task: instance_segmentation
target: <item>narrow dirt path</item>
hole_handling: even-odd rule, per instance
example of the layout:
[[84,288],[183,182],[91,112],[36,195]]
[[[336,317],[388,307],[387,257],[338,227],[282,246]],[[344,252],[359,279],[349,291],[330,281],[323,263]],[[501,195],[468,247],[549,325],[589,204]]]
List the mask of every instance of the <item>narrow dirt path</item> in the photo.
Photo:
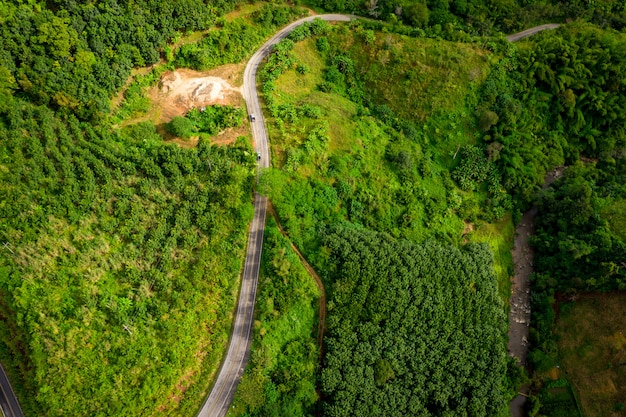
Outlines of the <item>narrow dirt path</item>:
[[319,303],[319,317],[318,324],[317,341],[320,348],[320,363],[323,356],[323,338],[325,330],[326,306],[326,297],[325,288],[320,277],[307,261],[299,250],[291,241],[287,233],[284,229],[272,204],[268,202],[267,210],[273,217],[282,235],[289,240],[291,246],[309,274],[314,280],[320,292]]

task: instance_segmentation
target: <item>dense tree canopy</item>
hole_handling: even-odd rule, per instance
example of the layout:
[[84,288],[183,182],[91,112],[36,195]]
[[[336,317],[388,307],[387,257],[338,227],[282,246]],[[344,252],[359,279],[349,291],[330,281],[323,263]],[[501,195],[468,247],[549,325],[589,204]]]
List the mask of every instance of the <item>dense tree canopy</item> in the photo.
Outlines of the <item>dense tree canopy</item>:
[[52,2],[0,2],[0,74],[9,75],[11,88],[39,104],[49,105],[58,110],[72,112],[83,119],[98,117],[108,110],[108,98],[127,80],[132,67],[153,64],[160,59],[159,50],[178,32],[192,31],[211,27],[219,15],[232,9],[238,0],[211,0],[158,1],[150,0],[128,1],[82,2],[61,0]]
[[555,290],[566,292],[577,290],[606,291],[616,289],[626,289],[626,243],[622,240],[620,230],[613,230],[604,215],[610,207],[626,198],[626,190],[623,185],[624,173],[623,163],[621,169],[600,170],[594,166],[585,167],[580,165],[568,168],[563,178],[541,194],[538,205],[541,214],[537,226],[537,233],[533,240],[534,245],[539,253],[535,283],[537,290]]
[[584,0],[424,0],[307,0],[310,4],[328,10],[353,13],[389,21],[393,23],[400,21],[407,25],[420,28],[437,27],[451,34],[450,28],[461,28],[475,33],[488,34],[496,30],[501,30],[507,33],[523,29],[536,23],[563,21],[567,19],[582,19],[604,26],[610,26],[620,30],[626,26],[626,8],[621,0],[588,1]]
[[536,97],[543,96],[547,106],[551,109],[548,128],[565,134],[573,148],[588,156],[597,156],[609,154],[616,148],[623,148],[626,144],[626,85],[621,78],[626,70],[626,57],[625,36],[606,30],[601,30],[589,25],[576,25],[555,33],[542,36],[520,54],[521,69],[523,73],[523,88],[528,92],[534,92]]
[[330,256],[328,281],[333,283],[329,292],[327,352],[322,377],[322,388],[324,395],[324,416],[505,416],[507,411],[503,386],[506,353],[503,338],[504,314],[497,295],[491,252],[484,246],[468,246],[462,250],[429,242],[421,245],[391,238],[387,235],[347,226],[334,228],[324,236],[324,249]]
[[500,168],[504,185],[518,202],[531,202],[543,181],[545,173],[556,166],[575,163],[581,156],[612,160],[619,158],[626,143],[624,126],[626,121],[626,88],[619,75],[625,71],[626,53],[623,34],[601,29],[586,23],[574,23],[556,30],[538,34],[518,46],[506,45],[502,47],[506,56],[494,67],[481,87],[480,100],[476,113],[490,157]]

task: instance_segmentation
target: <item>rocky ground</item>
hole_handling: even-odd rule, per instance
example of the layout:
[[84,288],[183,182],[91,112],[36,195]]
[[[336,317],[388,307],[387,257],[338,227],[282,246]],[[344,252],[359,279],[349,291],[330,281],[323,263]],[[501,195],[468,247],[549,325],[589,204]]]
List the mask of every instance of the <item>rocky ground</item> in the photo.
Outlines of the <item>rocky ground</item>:
[[[514,247],[512,253],[514,265],[514,275],[512,279],[512,289],[510,301],[509,324],[509,341],[508,348],[511,356],[517,358],[521,365],[527,367],[528,340],[531,314],[530,301],[530,276],[533,271],[534,253],[529,243],[529,238],[535,231],[535,218],[538,211],[535,205],[529,211],[525,212],[520,223],[516,228]],[[524,415],[523,408],[525,397],[521,395],[514,399],[511,405],[511,412],[513,417],[520,417]],[[564,173],[565,167],[559,167],[547,174],[545,179],[543,188],[545,189]]]

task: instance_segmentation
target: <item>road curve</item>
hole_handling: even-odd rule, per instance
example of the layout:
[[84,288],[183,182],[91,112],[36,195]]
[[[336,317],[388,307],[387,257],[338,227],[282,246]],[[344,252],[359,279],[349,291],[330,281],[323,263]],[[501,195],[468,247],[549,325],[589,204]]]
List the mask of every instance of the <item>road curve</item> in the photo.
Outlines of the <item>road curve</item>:
[[557,28],[561,25],[557,24],[545,24],[543,25],[537,26],[518,33],[507,36],[507,40],[510,42],[515,42],[519,40],[533,35],[540,31]]
[[0,406],[1,412],[4,417],[24,417],[22,411],[15,395],[13,391],[8,378],[3,367],[0,364]]
[[[255,192],[254,203],[254,216],[249,232],[248,245],[237,310],[228,350],[216,380],[208,397],[197,417],[222,417],[226,415],[235,393],[239,381],[244,372],[249,357],[257,282],[259,273],[267,203],[267,197]],[[335,14],[328,14],[308,17],[292,23],[279,31],[256,52],[249,61],[244,72],[243,94],[248,108],[248,114],[255,114],[255,120],[251,122],[251,129],[256,151],[260,153],[259,168],[266,168],[270,166],[270,156],[267,131],[258,97],[256,83],[256,73],[261,62],[269,53],[273,45],[281,41],[297,26],[317,18],[329,21],[350,21],[350,16]]]

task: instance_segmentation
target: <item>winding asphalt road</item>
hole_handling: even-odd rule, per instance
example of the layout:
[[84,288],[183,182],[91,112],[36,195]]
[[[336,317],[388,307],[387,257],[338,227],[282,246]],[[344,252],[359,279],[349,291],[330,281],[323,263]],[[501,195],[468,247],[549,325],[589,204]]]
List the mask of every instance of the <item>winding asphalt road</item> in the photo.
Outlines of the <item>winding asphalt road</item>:
[[[237,311],[228,351],[210,394],[199,412],[197,417],[222,417],[226,415],[249,358],[249,352],[251,341],[255,299],[261,255],[267,204],[267,197],[255,192],[254,205],[254,216],[249,233],[248,245]],[[260,48],[252,57],[245,68],[243,90],[249,113],[255,115],[255,120],[250,123],[256,150],[260,153],[259,168],[266,168],[270,166],[270,156],[267,131],[257,93],[256,74],[261,61],[269,54],[273,46],[287,36],[294,28],[317,18],[329,21],[349,21],[351,17],[335,14],[308,17],[297,21],[282,29]]]
[[533,35],[538,32],[545,30],[558,28],[561,25],[557,24],[546,24],[537,26],[518,33],[507,36],[507,40],[510,42],[515,42],[519,40]]

